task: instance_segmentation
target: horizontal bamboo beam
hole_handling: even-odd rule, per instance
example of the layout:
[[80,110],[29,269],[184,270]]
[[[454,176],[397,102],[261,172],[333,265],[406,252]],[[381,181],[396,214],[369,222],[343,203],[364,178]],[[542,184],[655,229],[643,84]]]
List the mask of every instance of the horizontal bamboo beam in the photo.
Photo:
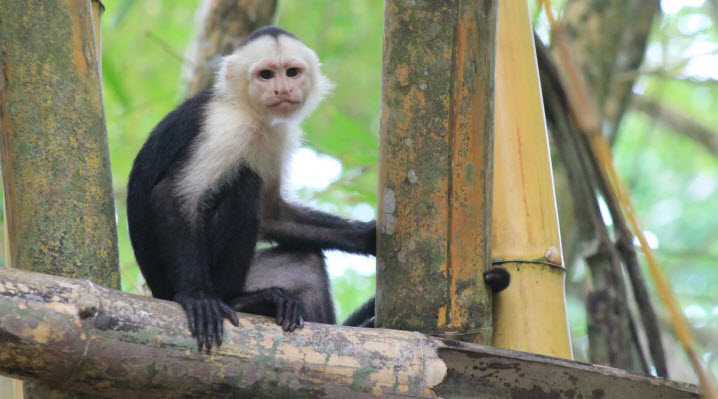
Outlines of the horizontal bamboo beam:
[[268,318],[242,314],[239,327],[226,326],[225,343],[209,355],[197,351],[195,341],[188,333],[185,317],[180,307],[174,303],[120,292],[95,285],[88,281],[65,278],[0,267],[0,374],[39,382],[68,391],[84,392],[112,398],[203,397],[227,398],[242,397],[290,397],[297,398],[334,397],[458,397],[477,396],[497,398],[522,397],[608,397],[699,398],[698,387],[614,369],[485,346],[435,338],[413,332],[382,329],[360,329],[310,323],[293,333],[285,333]]

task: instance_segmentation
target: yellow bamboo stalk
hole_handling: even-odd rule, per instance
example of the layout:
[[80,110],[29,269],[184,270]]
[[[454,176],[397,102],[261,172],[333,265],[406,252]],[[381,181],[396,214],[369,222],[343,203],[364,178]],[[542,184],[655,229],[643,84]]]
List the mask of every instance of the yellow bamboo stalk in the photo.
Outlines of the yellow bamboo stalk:
[[495,145],[492,252],[493,265],[505,267],[513,277],[508,288],[495,296],[493,312],[494,326],[493,344],[500,347],[572,359],[566,312],[564,288],[565,270],[562,265],[562,255],[548,146],[548,141],[531,26],[526,1],[499,1],[495,93]]

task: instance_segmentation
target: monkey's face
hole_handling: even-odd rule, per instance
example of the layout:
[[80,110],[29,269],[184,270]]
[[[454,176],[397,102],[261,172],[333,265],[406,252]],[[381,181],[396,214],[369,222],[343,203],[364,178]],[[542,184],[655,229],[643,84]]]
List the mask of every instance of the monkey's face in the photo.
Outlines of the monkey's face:
[[277,37],[260,37],[240,48],[231,55],[226,57],[221,68],[216,86],[217,90],[242,105],[248,105],[257,117],[270,124],[288,120],[298,121],[311,113],[332,88],[332,83],[320,72],[320,64],[316,53],[295,38],[284,35]]
[[309,80],[307,76],[307,63],[298,58],[266,58],[252,65],[249,71],[250,81],[250,92],[259,106],[263,108],[267,114],[279,118],[289,118],[304,105],[307,93]]

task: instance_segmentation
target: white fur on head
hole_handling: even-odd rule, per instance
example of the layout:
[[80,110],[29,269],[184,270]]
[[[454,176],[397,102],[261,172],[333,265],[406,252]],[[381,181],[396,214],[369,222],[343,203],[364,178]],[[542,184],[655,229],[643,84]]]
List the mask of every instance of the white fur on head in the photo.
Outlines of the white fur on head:
[[[311,113],[331,90],[334,85],[320,72],[320,64],[316,53],[297,39],[286,35],[275,36],[259,36],[222,60],[215,82],[213,96],[207,106],[199,135],[193,142],[188,161],[179,175],[175,185],[177,193],[181,197],[184,211],[192,221],[196,221],[201,204],[208,194],[219,190],[227,179],[241,167],[246,166],[254,170],[261,178],[264,184],[281,184],[281,176],[293,153],[301,143],[303,133],[299,126],[302,119]],[[251,77],[249,73],[252,65],[268,58],[276,60],[295,58],[302,60],[307,66],[304,99],[303,104],[290,116],[279,118],[259,106],[251,91]]]
[[232,54],[224,58],[220,65],[215,81],[214,88],[216,95],[247,104],[257,113],[257,117],[261,119],[267,118],[266,113],[255,104],[256,94],[251,92],[252,80],[250,73],[252,66],[267,59],[282,61],[293,58],[302,60],[307,66],[307,85],[302,107],[288,119],[272,120],[265,120],[269,123],[284,122],[299,122],[312,113],[321,102],[333,89],[333,84],[320,70],[321,65],[315,52],[297,39],[287,35],[280,35],[276,37],[266,35],[255,39],[241,47]]

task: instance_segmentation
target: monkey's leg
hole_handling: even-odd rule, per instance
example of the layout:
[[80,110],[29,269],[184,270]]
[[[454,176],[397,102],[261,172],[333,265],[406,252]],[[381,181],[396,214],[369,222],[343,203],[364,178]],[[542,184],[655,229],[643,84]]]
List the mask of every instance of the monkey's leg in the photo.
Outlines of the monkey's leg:
[[[278,289],[299,302],[302,319],[306,321],[334,324],[336,321],[332,297],[324,257],[320,250],[312,249],[295,249],[280,246],[258,251],[247,276],[243,292],[253,292],[271,288]],[[241,309],[235,309],[252,313],[274,316],[276,307],[269,297],[258,298],[251,304],[247,304]]]
[[284,331],[292,331],[297,327],[302,327],[304,323],[302,315],[302,308],[300,302],[281,288],[275,287],[271,287],[243,294],[229,301],[230,306],[236,311],[244,312],[269,316],[275,315],[277,324],[281,326]]
[[[172,193],[172,187],[169,180],[163,180],[154,187],[151,202],[154,246],[153,253],[155,260],[154,267],[161,267],[165,278],[158,280],[154,274],[149,274],[154,277],[153,294],[164,299],[171,299],[181,305],[187,316],[190,331],[196,339],[199,351],[205,348],[209,352],[214,342],[217,346],[221,345],[223,337],[223,322],[226,317],[232,324],[238,325],[237,315],[223,300],[212,280],[212,271],[207,259],[204,240],[195,233],[180,210],[175,204],[176,199]],[[154,273],[159,274],[155,269]]]

